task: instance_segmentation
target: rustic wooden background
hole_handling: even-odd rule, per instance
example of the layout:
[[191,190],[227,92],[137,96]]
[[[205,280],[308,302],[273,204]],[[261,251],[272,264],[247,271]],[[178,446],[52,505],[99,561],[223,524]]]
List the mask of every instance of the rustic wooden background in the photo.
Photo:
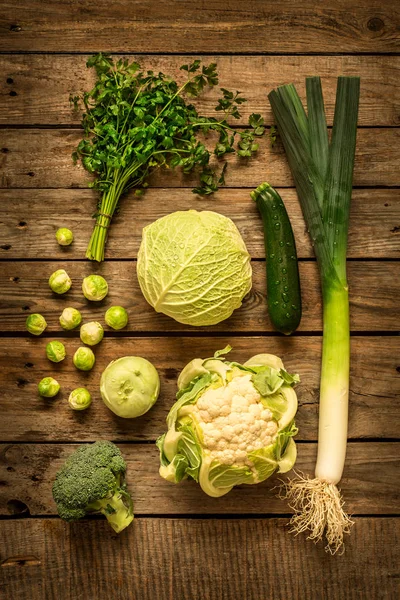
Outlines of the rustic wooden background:
[[[400,14],[397,0],[262,1],[256,0],[169,1],[165,0],[2,0],[0,14],[0,153],[1,175],[0,206],[0,385],[1,403],[0,436],[0,598],[7,600],[192,600],[393,599],[399,597],[399,413],[400,219]],[[298,426],[298,467],[311,474],[316,454],[319,366],[321,350],[321,309],[317,270],[281,145],[271,149],[265,139],[256,160],[244,167],[231,160],[227,178],[229,186],[212,199],[198,200],[189,192],[193,180],[176,173],[157,173],[145,198],[126,197],[112,227],[105,264],[98,266],[83,260],[96,198],[86,187],[87,173],[71,163],[71,152],[82,133],[68,102],[68,95],[90,85],[92,74],[84,68],[88,54],[101,50],[136,56],[143,65],[179,75],[178,66],[194,57],[217,61],[221,85],[241,90],[249,100],[243,115],[259,110],[271,124],[271,114],[266,95],[273,86],[294,81],[303,97],[305,75],[321,74],[329,118],[332,122],[336,78],[340,73],[361,75],[361,100],[348,261],[351,296],[352,354],[348,459],[342,483],[347,508],[356,521],[343,556],[325,556],[322,546],[287,534],[289,509],[270,492],[277,480],[238,489],[221,499],[207,498],[194,483],[173,486],[159,477],[155,438],[163,431],[165,416],[173,399],[177,373],[190,358],[207,355],[231,342],[237,361],[264,350],[282,355],[289,371],[300,372]],[[218,210],[236,220],[253,258],[254,286],[240,311],[219,326],[197,331],[154,313],[141,296],[135,274],[135,258],[143,225],[169,212],[190,207]],[[118,442],[129,464],[129,481],[137,515],[133,525],[118,537],[102,519],[92,519],[69,526],[57,518],[50,489],[56,471],[77,443],[106,438]],[[290,340],[274,333],[266,311],[264,259],[261,224],[248,192],[265,179],[280,189],[294,225],[300,259],[304,312],[300,329]],[[113,416],[101,402],[98,391],[99,374],[112,358],[130,353],[146,356],[160,370],[163,391],[155,407],[141,419],[126,421]],[[108,332],[96,353],[96,368],[86,375],[77,373],[69,360],[78,343],[78,332],[60,332],[57,318],[68,303],[81,309],[85,318],[101,318],[109,303],[126,305],[130,318],[127,332]],[[79,291],[81,278],[94,270],[105,275],[111,288],[106,301],[90,308]],[[67,301],[50,293],[46,282],[51,272],[65,266],[75,282]],[[94,394],[93,406],[84,414],[72,412],[66,402],[70,390],[84,383]],[[51,369],[43,351],[48,339],[64,337],[69,359]],[[55,370],[63,390],[54,402],[38,398],[37,381]],[[37,311],[44,314],[50,326],[42,338],[33,340],[23,329],[26,315]],[[77,238],[71,248],[60,249],[53,238],[57,227],[71,226]],[[216,93],[207,93],[200,103],[205,114],[213,111]]]

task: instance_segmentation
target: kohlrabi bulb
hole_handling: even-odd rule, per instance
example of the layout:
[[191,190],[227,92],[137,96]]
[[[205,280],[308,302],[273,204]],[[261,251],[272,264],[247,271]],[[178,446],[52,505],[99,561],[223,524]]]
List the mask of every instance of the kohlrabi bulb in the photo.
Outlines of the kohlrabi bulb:
[[106,311],[105,316],[105,321],[108,326],[116,330],[120,330],[126,326],[128,322],[128,315],[126,310],[121,306],[112,306]]
[[80,370],[87,371],[91,370],[95,363],[95,356],[93,352],[90,348],[86,347],[79,347],[76,351],[73,357],[73,363],[76,368]]
[[111,362],[102,374],[100,384],[100,390],[102,398],[107,407],[117,415],[126,418],[132,418],[140,416],[147,412],[151,408],[158,398],[160,387],[160,382],[158,373],[154,366],[147,360],[140,357],[130,356],[126,356]]
[[64,269],[59,269],[52,274],[49,279],[49,285],[52,291],[58,294],[63,294],[67,292],[71,288],[72,282],[70,278]]
[[72,243],[74,238],[73,234],[71,230],[67,228],[59,228],[56,233],[55,236],[57,241],[59,245],[64,246],[68,246]]
[[92,401],[91,395],[86,388],[78,388],[73,390],[69,396],[68,401],[70,407],[74,410],[83,410],[89,407]]
[[54,378],[50,377],[45,377],[39,382],[38,387],[39,394],[44,397],[53,397],[57,395],[60,389],[60,385]]
[[77,327],[81,323],[82,319],[81,313],[77,309],[70,307],[66,307],[59,318],[60,325],[66,330],[71,330]]
[[47,358],[51,361],[56,363],[60,362],[64,359],[66,355],[66,351],[64,346],[61,342],[57,341],[52,341],[47,344],[46,348],[46,352]]
[[80,337],[82,342],[88,345],[92,346],[98,344],[103,338],[104,334],[104,330],[101,324],[97,322],[90,322],[83,325],[80,330]]
[[37,336],[41,335],[46,328],[47,327],[47,323],[44,317],[41,314],[35,313],[28,316],[26,320],[26,328],[28,332],[32,334]]
[[108,291],[108,285],[106,280],[102,276],[98,275],[91,275],[84,278],[82,285],[82,290],[84,295],[88,300],[95,301],[99,301],[103,299],[107,295]]

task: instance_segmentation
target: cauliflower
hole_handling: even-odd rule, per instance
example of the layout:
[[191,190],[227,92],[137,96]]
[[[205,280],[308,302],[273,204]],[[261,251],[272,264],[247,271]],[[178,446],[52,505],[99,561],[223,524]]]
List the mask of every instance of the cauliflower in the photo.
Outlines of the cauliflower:
[[209,359],[194,359],[184,368],[179,377],[177,399],[167,418],[168,431],[156,441],[160,451],[160,475],[175,484],[188,477],[197,481],[207,494],[216,497],[226,494],[237,484],[256,484],[266,479],[276,471],[285,472],[291,469],[296,459],[296,451],[293,436],[298,432],[293,421],[297,408],[297,398],[292,386],[300,380],[297,375],[292,376],[285,371],[282,361],[276,356],[265,354],[254,357],[243,365],[225,360],[223,355],[231,350],[227,347]]
[[247,465],[251,467],[253,463],[246,457],[248,452],[268,446],[275,441],[278,426],[272,415],[271,411],[263,406],[260,395],[255,388],[251,380],[251,374],[245,374],[241,376],[236,376],[225,386],[214,389],[210,388],[200,397],[191,414],[192,418],[196,420],[203,433],[203,446],[205,450],[209,450],[211,458],[228,465]]

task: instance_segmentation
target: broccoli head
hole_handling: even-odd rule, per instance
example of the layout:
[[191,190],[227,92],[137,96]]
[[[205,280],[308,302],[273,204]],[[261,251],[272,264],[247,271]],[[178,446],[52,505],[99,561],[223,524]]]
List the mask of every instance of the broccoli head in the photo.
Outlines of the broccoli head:
[[107,519],[113,529],[118,533],[128,526],[133,521],[133,503],[124,483],[126,468],[126,464],[118,447],[110,441],[99,441],[92,444],[81,445],[66,461],[56,476],[53,486],[53,497],[56,503],[59,516],[66,521],[75,521],[89,514],[102,513]]

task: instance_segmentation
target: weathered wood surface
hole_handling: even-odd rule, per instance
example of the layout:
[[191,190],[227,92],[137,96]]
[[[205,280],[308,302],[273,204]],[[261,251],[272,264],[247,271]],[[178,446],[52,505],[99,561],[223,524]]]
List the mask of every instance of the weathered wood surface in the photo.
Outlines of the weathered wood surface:
[[3,521],[0,525],[2,544],[0,548],[0,583],[5,598],[20,600],[31,598],[38,600],[97,600],[116,597],[120,600],[184,600],[199,598],[210,600],[250,600],[306,598],[310,600],[364,600],[367,594],[371,600],[394,600],[398,598],[399,565],[390,542],[400,535],[400,520],[392,518],[362,518],[357,518],[351,534],[346,540],[346,554],[334,558],[324,553],[321,545],[305,544],[304,537],[288,537],[287,519],[136,519],[131,526],[118,536],[103,521],[88,521],[69,525],[54,519],[22,520],[18,522]]
[[398,29],[400,19],[398,5],[394,0],[352,0],[329,0],[323,4],[308,0],[299,4],[282,0],[267,4],[262,0],[249,0],[245,5],[238,0],[216,0],[205,5],[201,2],[169,0],[131,2],[127,0],[87,0],[83,3],[66,3],[53,0],[44,3],[40,0],[21,0],[17,3],[5,0],[2,7],[0,50],[80,51],[149,52],[169,54],[175,52],[285,53],[352,52],[371,52],[380,53],[398,50]]
[[[248,102],[240,107],[243,118],[235,123],[247,124],[248,116],[253,112],[261,113],[271,125],[273,118],[267,95],[271,89],[289,82],[295,84],[304,102],[305,100],[305,77],[318,74],[322,80],[328,124],[332,125],[337,79],[338,75],[357,75],[361,77],[361,88],[359,118],[359,126],[395,126],[400,124],[400,56],[274,56],[270,57],[256,56],[216,56],[202,56],[202,63],[216,62],[219,76],[219,85],[211,90],[206,90],[195,103],[201,114],[216,116],[214,108],[221,93],[220,86],[241,91]],[[95,82],[94,70],[85,68],[88,56],[50,55],[0,55],[0,70],[3,75],[1,83],[2,99],[0,107],[0,124],[37,124],[76,125],[80,123],[79,113],[71,109],[69,96],[91,88]],[[197,56],[146,56],[128,57],[141,63],[142,68],[165,72],[183,83],[186,75],[178,67],[194,60]]]
[[[82,137],[82,130],[1,129],[0,134],[0,161],[1,177],[0,188],[73,188],[86,187],[90,177],[80,164],[73,166],[71,155]],[[400,173],[398,166],[400,159],[400,128],[358,129],[354,177],[354,186],[400,186]],[[282,145],[277,142],[273,148],[265,135],[260,141],[260,148],[256,156],[250,162],[230,154],[227,160],[229,166],[226,175],[227,184],[231,187],[255,187],[266,180],[275,186],[293,187],[293,184]],[[198,178],[196,174],[184,176],[179,170],[162,170],[154,173],[150,179],[151,185],[158,187],[192,187],[197,184]]]
[[[233,489],[229,494],[217,499],[208,497],[195,482],[186,482],[176,485],[163,479],[159,474],[159,452],[155,444],[124,444],[120,446],[127,463],[127,474],[128,489],[132,494],[136,515],[197,514],[280,514],[289,512],[287,505],[275,495],[280,475],[272,477],[261,484],[247,486],[243,485]],[[57,472],[65,460],[78,447],[73,444],[16,444],[0,445],[0,514],[7,515],[13,514],[48,515],[57,513],[51,490]],[[400,443],[349,443],[345,469],[341,484],[341,488],[346,500],[346,510],[353,514],[398,514],[400,495],[396,478],[400,464]],[[313,474],[316,457],[316,444],[297,444],[298,454],[296,468],[304,473]]]
[[[317,440],[319,372],[321,345],[321,337],[236,337],[232,334],[224,337],[150,337],[106,338],[95,348],[96,364],[92,372],[84,373],[76,370],[72,363],[72,356],[79,344],[79,339],[65,339],[67,358],[61,363],[51,365],[45,355],[46,339],[4,338],[0,340],[0,388],[2,392],[0,430],[0,440],[4,442],[21,441],[92,441],[98,439],[109,439],[117,441],[154,440],[165,430],[165,419],[175,397],[178,373],[188,361],[197,356],[203,357],[212,356],[215,351],[229,343],[233,346],[231,357],[242,363],[254,354],[269,352],[281,356],[289,372],[299,372],[302,381],[296,388],[299,400],[297,420],[300,440]],[[368,337],[352,337],[349,432],[349,438],[397,438],[400,426],[398,405],[400,394],[399,360],[400,354],[400,337]],[[110,361],[125,355],[143,356],[154,363],[160,374],[161,382],[160,397],[154,407],[142,417],[130,420],[117,417],[107,409],[100,398],[99,389],[100,374]],[[77,412],[70,409],[67,401],[70,391],[81,386],[87,387],[93,395],[93,403],[87,411]],[[62,390],[55,399],[40,399],[37,390],[38,381],[51,374],[59,381]]]
[[[146,301],[140,289],[136,272],[136,261],[107,262],[95,267],[87,261],[66,263],[60,259],[60,262],[6,262],[0,272],[0,287],[2,294],[0,305],[0,331],[26,331],[25,322],[28,313],[37,312],[43,314],[48,324],[45,334],[62,335],[66,334],[59,324],[59,317],[65,306],[73,306],[81,311],[84,321],[97,320],[101,322],[112,335],[113,330],[105,326],[104,315],[106,308],[112,305],[122,305],[128,310],[130,320],[123,332],[172,332],[215,331],[254,332],[271,332],[275,331],[268,315],[265,265],[265,261],[252,261],[253,287],[244,300],[241,308],[236,310],[229,319],[213,326],[197,328],[182,324],[154,310]],[[350,292],[351,329],[355,331],[398,331],[400,326],[400,262],[367,262],[355,261],[348,264],[348,277]],[[322,331],[322,308],[318,269],[315,262],[301,262],[299,266],[302,289],[303,315],[298,331]],[[88,302],[83,296],[81,286],[83,278],[95,271],[104,276],[108,282],[110,291],[106,299],[100,303]],[[52,293],[48,285],[48,279],[54,271],[65,267],[73,282],[71,290],[63,296]],[[38,291],[36,298],[32,293],[33,289]]]
[[[0,259],[51,259],[58,258],[63,261],[83,258],[94,222],[92,217],[98,197],[93,190],[54,190],[30,189],[4,190],[0,191]],[[143,227],[171,211],[194,208],[198,210],[214,210],[232,218],[243,236],[249,252],[254,259],[265,257],[262,223],[255,204],[251,199],[248,189],[222,189],[212,197],[199,198],[186,189],[158,189],[150,188],[141,200],[131,193],[122,200],[119,213],[114,217],[106,248],[106,258],[135,258],[141,241]],[[354,189],[352,197],[348,251],[349,258],[400,258],[400,191],[396,189]],[[295,234],[298,256],[302,258],[314,256],[295,190],[291,189],[279,189],[288,211]],[[62,248],[55,242],[55,233],[59,226],[69,226],[73,231],[75,238],[71,246]],[[160,198],[164,199],[160,206]]]
[[[116,597],[120,600],[282,600],[302,598],[313,600],[391,600],[399,597],[399,562],[396,541],[399,536],[399,516],[398,467],[399,459],[400,337],[367,335],[384,329],[395,333],[399,320],[399,263],[374,260],[399,258],[400,188],[399,3],[392,0],[329,0],[323,4],[314,2],[216,0],[208,3],[185,0],[136,0],[61,2],[57,0],[4,0],[0,17],[0,175],[0,388],[1,392],[0,447],[0,596],[6,600],[101,600]],[[153,175],[149,192],[141,200],[125,199],[111,229],[106,264],[99,266],[83,261],[97,196],[85,187],[90,177],[81,167],[72,165],[71,153],[82,136],[78,115],[71,112],[67,96],[92,85],[93,73],[84,67],[88,54],[101,50],[137,55],[144,66],[182,76],[178,66],[202,55],[205,62],[217,60],[221,87],[240,89],[250,102],[243,106],[242,126],[250,112],[261,112],[269,125],[273,121],[266,92],[277,85],[293,81],[304,98],[304,77],[317,73],[322,77],[329,125],[332,121],[336,77],[340,74],[361,75],[360,115],[348,257],[352,329],[366,333],[352,339],[348,454],[342,486],[348,510],[358,516],[343,556],[330,557],[303,537],[288,537],[286,518],[263,518],[290,511],[271,491],[278,478],[257,486],[245,486],[218,500],[207,498],[193,482],[174,486],[158,476],[158,452],[153,442],[165,429],[165,418],[174,398],[178,372],[193,356],[208,356],[229,342],[234,346],[232,356],[241,362],[256,352],[270,351],[282,356],[289,371],[300,372],[298,424],[298,468],[312,474],[316,455],[321,335],[303,335],[321,330],[320,296],[315,262],[300,261],[305,312],[299,335],[289,338],[273,335],[265,304],[265,276],[263,260],[254,260],[254,290],[233,318],[211,330],[191,334],[173,321],[154,313],[141,297],[135,277],[135,260],[143,227],[168,212],[191,208],[216,210],[235,220],[254,259],[265,258],[261,222],[248,191],[266,179],[280,188],[293,223],[300,259],[309,259],[313,254],[281,144],[271,149],[265,137],[256,160],[245,164],[230,155],[226,189],[203,201],[189,192],[197,178],[164,171]],[[97,439],[118,441],[128,463],[130,486],[139,518],[120,536],[115,535],[104,520],[94,519],[68,525],[56,518],[50,488],[57,468],[78,443]],[[160,399],[148,414],[128,421],[114,416],[102,403],[98,389],[100,374],[111,359],[129,354],[146,356],[159,369],[162,385]],[[105,340],[95,350],[97,361],[92,373],[77,372],[70,358],[79,344],[78,332],[62,333],[68,355],[64,364],[50,365],[44,353],[46,342],[59,334],[56,317],[69,304],[82,308],[85,318],[102,320],[104,309],[112,303],[126,304],[131,320],[126,333],[107,331]],[[80,293],[80,278],[93,270],[103,272],[110,281],[110,294],[105,302],[88,307]],[[66,298],[53,297],[45,280],[59,265],[68,268],[75,284]],[[44,337],[36,340],[23,333],[25,316],[34,310],[44,312],[50,326]],[[85,384],[93,394],[93,405],[84,413],[73,412],[66,401],[71,390]],[[37,382],[52,373],[63,386],[58,398],[48,400],[38,397]],[[60,249],[53,236],[59,226],[71,226],[76,237],[72,248]],[[202,114],[212,114],[218,90],[211,90],[197,103]]]

